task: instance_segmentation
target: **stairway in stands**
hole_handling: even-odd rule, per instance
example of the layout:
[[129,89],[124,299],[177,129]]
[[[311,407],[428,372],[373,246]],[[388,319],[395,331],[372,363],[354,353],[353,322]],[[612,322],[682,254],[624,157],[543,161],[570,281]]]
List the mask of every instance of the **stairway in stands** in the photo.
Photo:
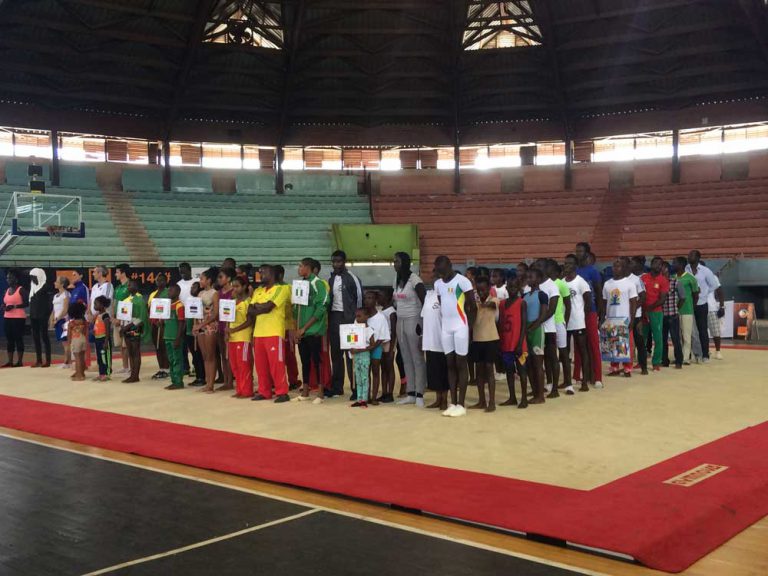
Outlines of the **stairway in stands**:
[[148,234],[147,229],[137,214],[130,196],[121,191],[104,191],[103,195],[106,207],[110,214],[120,237],[129,253],[130,261],[133,265],[148,266],[163,265],[162,260],[155,244]]

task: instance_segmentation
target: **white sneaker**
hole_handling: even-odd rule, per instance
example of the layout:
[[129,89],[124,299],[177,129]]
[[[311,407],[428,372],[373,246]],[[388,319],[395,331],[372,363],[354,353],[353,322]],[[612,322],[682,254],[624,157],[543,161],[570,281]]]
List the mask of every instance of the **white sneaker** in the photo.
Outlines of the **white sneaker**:
[[118,374],[130,374],[130,368],[121,368],[114,373]]
[[417,408],[424,408],[424,398],[422,397],[416,397],[416,401],[415,404]]
[[70,369],[73,367],[69,364],[68,364],[64,363],[66,364],[62,364],[58,367],[61,369]]
[[597,389],[601,389],[604,387],[602,382],[600,381],[596,381],[594,387]]
[[316,397],[312,402],[313,405],[318,405],[323,403],[324,402],[323,398],[319,397]]
[[704,357],[701,359],[701,363],[704,364],[709,363],[710,359],[708,357]]
[[311,399],[309,395],[305,396],[300,395],[296,397],[295,400],[301,402],[305,401],[309,401]]
[[714,357],[714,358],[718,360],[722,360],[723,358],[721,351],[716,351]]
[[571,385],[570,385],[565,388],[566,395],[574,395],[575,393],[574,387]]
[[450,415],[450,417],[457,417],[466,416],[467,412],[464,406],[460,405],[455,405],[454,409]]
[[416,397],[414,396],[409,395],[396,401],[396,404],[401,405],[416,404]]
[[547,394],[551,392],[553,387],[553,385],[551,384],[545,384],[545,391]]
[[457,408],[457,406],[452,404],[449,404],[447,410],[443,411],[442,415],[447,417],[452,416],[453,411]]

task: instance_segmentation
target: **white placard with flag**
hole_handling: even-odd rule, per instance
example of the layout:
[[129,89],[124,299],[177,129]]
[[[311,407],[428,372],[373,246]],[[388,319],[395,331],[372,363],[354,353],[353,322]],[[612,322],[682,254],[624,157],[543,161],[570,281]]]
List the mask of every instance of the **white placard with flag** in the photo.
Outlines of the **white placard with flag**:
[[189,297],[185,303],[185,317],[188,319],[204,319],[204,311],[202,301],[200,298],[193,297]]
[[367,347],[366,334],[368,327],[363,324],[356,324],[343,324],[339,326],[340,336],[340,348],[345,350],[356,349],[363,349]]
[[308,280],[294,280],[292,283],[292,295],[291,300],[292,304],[301,305],[309,305],[309,299],[310,285]]
[[234,322],[236,318],[236,301],[231,299],[219,299],[219,322]]
[[129,322],[132,320],[132,315],[133,303],[129,300],[117,302],[116,309],[116,319],[120,321],[124,321]]
[[171,318],[171,300],[166,298],[154,298],[150,305],[150,314],[149,312],[150,319],[159,320],[167,320]]

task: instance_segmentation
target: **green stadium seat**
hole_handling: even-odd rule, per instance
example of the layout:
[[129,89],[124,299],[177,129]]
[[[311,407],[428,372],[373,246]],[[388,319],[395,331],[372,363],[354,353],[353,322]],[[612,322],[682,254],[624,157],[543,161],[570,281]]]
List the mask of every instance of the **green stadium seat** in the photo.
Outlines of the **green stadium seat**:
[[236,190],[238,194],[275,194],[275,179],[274,174],[261,172],[252,172],[239,172],[236,177]]
[[124,191],[152,191],[163,192],[163,177],[161,168],[125,168],[122,173],[122,187]]
[[99,188],[96,177],[96,170],[95,166],[86,166],[66,164],[62,163],[60,166],[59,181],[61,187],[90,190],[98,190]]
[[210,173],[202,172],[196,172],[177,170],[171,170],[171,190],[175,192],[194,193],[213,193],[212,177]]

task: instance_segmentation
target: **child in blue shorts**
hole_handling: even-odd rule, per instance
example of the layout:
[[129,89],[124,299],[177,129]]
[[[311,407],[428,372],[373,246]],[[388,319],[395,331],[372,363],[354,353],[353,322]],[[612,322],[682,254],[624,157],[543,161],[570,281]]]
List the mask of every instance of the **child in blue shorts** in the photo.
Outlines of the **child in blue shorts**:
[[[375,346],[371,349],[370,360],[370,364],[372,376],[372,405],[378,405],[377,399],[381,380],[381,365],[384,352],[384,345],[390,342],[391,337],[390,330],[390,323],[388,317],[378,311],[377,306],[379,296],[376,291],[368,291],[364,294],[363,303],[365,312],[367,316],[367,326],[372,330]],[[357,397],[358,400],[368,401],[368,396],[361,396],[358,390]]]

